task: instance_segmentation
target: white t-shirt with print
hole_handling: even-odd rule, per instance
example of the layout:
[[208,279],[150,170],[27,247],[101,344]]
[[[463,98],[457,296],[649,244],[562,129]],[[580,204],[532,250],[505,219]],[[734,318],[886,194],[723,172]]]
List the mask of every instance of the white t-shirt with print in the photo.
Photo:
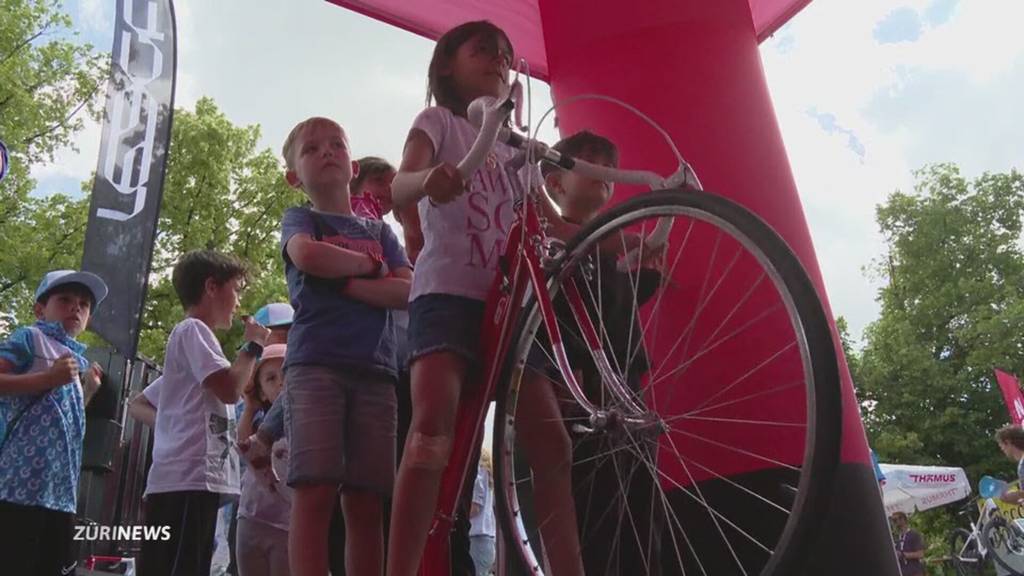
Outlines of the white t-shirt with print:
[[[257,521],[285,531],[289,531],[293,490],[283,482],[277,482],[272,486],[263,478],[258,477],[269,473],[265,471],[257,471],[252,466],[248,466],[242,476],[242,487],[238,510],[239,517]],[[271,465],[278,478],[287,478],[289,444],[287,439],[283,438],[274,442],[271,451]]]
[[235,495],[239,494],[239,462],[236,447],[236,426],[233,405],[227,405],[201,384],[209,375],[230,367],[214,334],[206,324],[194,318],[186,318],[173,329],[167,344],[163,374],[158,385],[151,385],[142,391],[157,411],[154,435],[153,460],[148,476],[145,494],[198,490]]
[[[425,244],[418,257],[411,287],[410,302],[423,294],[448,294],[484,300],[493,281],[515,211],[515,202],[523,190],[522,180],[518,173],[505,167],[517,154],[516,149],[499,142],[481,167],[468,182],[466,192],[450,203],[434,205],[425,197],[418,202],[418,209]],[[413,128],[422,130],[432,142],[434,149],[433,163],[446,162],[455,166],[463,159],[479,133],[465,118],[453,115],[447,108],[431,107],[421,112],[414,121]]]

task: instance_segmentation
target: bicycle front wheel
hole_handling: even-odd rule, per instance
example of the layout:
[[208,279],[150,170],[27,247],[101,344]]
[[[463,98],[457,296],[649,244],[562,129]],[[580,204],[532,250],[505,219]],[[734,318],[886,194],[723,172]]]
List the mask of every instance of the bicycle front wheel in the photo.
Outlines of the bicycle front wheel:
[[1024,533],[1018,525],[999,515],[995,515],[984,525],[981,531],[981,540],[993,558],[994,562],[1013,576],[1024,576]]
[[972,538],[972,532],[962,528],[957,528],[950,534],[950,548],[952,560],[958,576],[974,576],[982,574],[982,564],[983,558],[978,548],[976,540]]
[[[840,380],[830,326],[813,286],[796,257],[770,227],[738,205],[709,193],[671,190],[641,195],[615,207],[584,228],[549,272],[549,284],[570,365],[557,368],[534,298],[528,299],[498,389],[494,444],[498,514],[516,573],[547,574],[558,535],[544,531],[556,519],[532,504],[535,495],[561,474],[568,474],[582,557],[587,574],[787,575],[797,573],[823,516],[838,460],[841,416]],[[524,447],[523,407],[518,403],[525,386],[537,386],[538,379],[552,389],[571,450],[560,465],[531,471],[529,459],[546,447]],[[667,245],[631,260],[625,256],[665,218],[673,223]],[[567,371],[577,376],[591,406],[581,406],[566,390]],[[601,343],[587,342],[588,322]],[[572,292],[579,294],[575,317],[570,311]]]

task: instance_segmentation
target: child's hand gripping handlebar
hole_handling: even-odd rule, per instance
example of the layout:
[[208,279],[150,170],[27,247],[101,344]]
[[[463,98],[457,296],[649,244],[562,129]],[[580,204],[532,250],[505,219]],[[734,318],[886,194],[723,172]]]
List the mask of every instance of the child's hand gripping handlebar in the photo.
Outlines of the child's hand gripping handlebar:
[[[541,159],[591,178],[608,182],[649,186],[652,190],[684,187],[700,190],[701,186],[699,180],[689,164],[682,160],[675,173],[666,178],[651,171],[637,170],[624,170],[595,164],[561,154],[542,143],[516,134],[505,126],[510,114],[515,108],[514,100],[508,96],[497,99],[485,96],[474,100],[467,109],[467,119],[481,130],[466,156],[457,166],[460,173],[467,181],[482,164],[497,141],[525,150],[531,149]],[[639,265],[643,254],[658,251],[667,243],[672,226],[672,218],[661,218],[651,232],[644,239],[643,243],[630,251],[618,263],[619,271],[631,270]]]

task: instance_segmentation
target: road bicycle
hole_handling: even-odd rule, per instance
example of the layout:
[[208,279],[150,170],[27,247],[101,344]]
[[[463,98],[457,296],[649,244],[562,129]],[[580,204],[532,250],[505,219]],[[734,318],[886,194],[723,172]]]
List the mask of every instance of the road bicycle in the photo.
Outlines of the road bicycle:
[[[539,531],[546,517],[532,505],[532,475],[516,441],[518,392],[531,354],[546,357],[565,427],[572,439],[571,468],[583,559],[590,574],[788,575],[798,573],[825,513],[838,461],[842,422],[839,371],[830,325],[811,280],[784,241],[757,216],[724,197],[703,191],[692,169],[679,156],[680,170],[667,179],[650,172],[612,169],[557,155],[532,140],[512,137],[505,123],[514,104],[511,99],[473,103],[470,110],[482,128],[460,171],[472,175],[499,137],[523,146],[527,163],[539,156],[594,177],[653,188],[607,210],[565,244],[547,235],[539,199],[529,186],[515,205],[515,216],[486,307],[479,378],[461,397],[452,449],[420,569],[423,576],[450,575],[449,537],[459,500],[470,481],[489,403],[496,400],[493,436],[494,479],[503,561],[498,573],[551,575]],[[652,289],[644,263],[655,250],[663,264]],[[628,286],[626,301],[610,302],[605,294],[614,286]]]

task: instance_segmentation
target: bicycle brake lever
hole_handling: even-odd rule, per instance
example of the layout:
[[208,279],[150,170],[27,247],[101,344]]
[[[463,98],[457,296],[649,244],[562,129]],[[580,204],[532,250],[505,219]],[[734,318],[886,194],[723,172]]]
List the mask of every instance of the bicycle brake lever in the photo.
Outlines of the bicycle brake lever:
[[702,187],[695,173],[689,164],[684,161],[682,161],[676,171],[662,182],[662,187],[666,189],[681,188],[688,188],[702,190]]
[[507,105],[512,100],[485,96],[473,101],[467,109],[467,118],[473,125],[478,126],[480,130],[475,141],[466,155],[457,167],[464,179],[468,180],[482,164],[487,155],[492,149],[496,141],[500,130],[508,117],[510,110]]

